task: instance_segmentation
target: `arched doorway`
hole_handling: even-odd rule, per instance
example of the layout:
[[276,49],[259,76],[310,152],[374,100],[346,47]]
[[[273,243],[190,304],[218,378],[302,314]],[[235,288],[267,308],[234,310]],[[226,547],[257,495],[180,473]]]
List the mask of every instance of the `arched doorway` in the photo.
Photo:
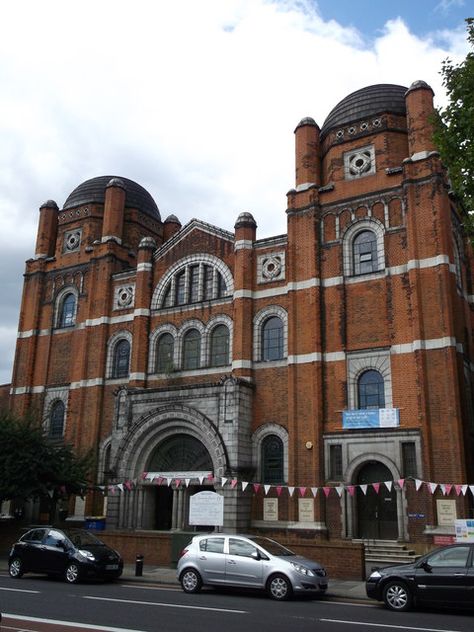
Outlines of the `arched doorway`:
[[[213,464],[209,453],[203,443],[193,436],[183,433],[173,435],[161,441],[152,453],[148,463],[147,470],[152,472],[167,473],[173,476],[186,478],[186,473],[201,471],[213,471]],[[177,490],[165,485],[154,487],[155,505],[153,528],[160,530],[168,530],[172,528],[184,528],[186,521],[187,498],[198,490],[194,487],[186,491],[182,488]]]
[[[385,465],[377,461],[372,461],[362,466],[357,474],[356,485],[369,485],[366,494],[357,486],[357,494],[358,537],[364,539],[398,539],[397,503],[396,492],[393,485],[391,491],[382,482],[394,480],[392,474]],[[377,494],[370,483],[382,483]]]

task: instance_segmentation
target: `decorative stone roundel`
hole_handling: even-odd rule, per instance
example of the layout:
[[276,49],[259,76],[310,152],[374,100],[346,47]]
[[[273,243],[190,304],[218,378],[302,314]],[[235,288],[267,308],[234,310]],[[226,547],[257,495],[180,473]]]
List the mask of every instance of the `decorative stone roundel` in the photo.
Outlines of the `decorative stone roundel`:
[[122,286],[116,289],[116,309],[124,309],[129,307],[133,304],[134,298],[134,285],[128,285],[126,286]]
[[280,256],[270,256],[262,261],[262,275],[265,279],[272,280],[276,278],[280,275],[282,268],[282,264]]
[[80,245],[81,237],[81,230],[76,230],[65,233],[64,240],[64,247],[65,251],[70,252],[78,250]]
[[368,149],[354,154],[350,156],[349,163],[349,168],[350,174],[354,176],[358,176],[371,170],[371,153]]

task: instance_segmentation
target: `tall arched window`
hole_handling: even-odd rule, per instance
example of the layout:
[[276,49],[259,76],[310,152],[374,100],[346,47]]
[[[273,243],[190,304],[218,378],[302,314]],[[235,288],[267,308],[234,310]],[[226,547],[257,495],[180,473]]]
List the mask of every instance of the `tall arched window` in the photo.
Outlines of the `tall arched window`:
[[383,377],[378,371],[370,369],[361,374],[358,380],[358,406],[361,409],[376,408],[385,408],[384,380]]
[[184,335],[183,342],[183,369],[196,369],[200,367],[201,337],[199,331],[195,329],[191,329]]
[[49,437],[52,439],[58,439],[63,437],[64,429],[65,407],[64,402],[57,400],[53,405],[51,409],[49,423]]
[[212,330],[210,344],[210,366],[225,366],[229,364],[229,329],[224,325],[219,325]]
[[73,292],[66,294],[61,301],[58,322],[58,327],[69,327],[74,326],[75,322],[76,304],[76,298]]
[[115,378],[123,378],[128,377],[129,373],[130,353],[130,345],[129,341],[125,339],[121,339],[115,345],[113,354],[112,377]]
[[173,368],[174,344],[174,337],[169,333],[164,333],[159,337],[157,346],[156,367],[156,371],[159,373],[163,373],[170,372]]
[[356,235],[353,241],[352,247],[353,249],[353,264],[354,274],[365,274],[377,271],[378,269],[377,254],[377,238],[374,232],[370,230],[364,230]]
[[275,435],[268,435],[263,440],[261,446],[261,452],[262,474],[263,483],[270,484],[284,483],[284,452],[282,439]]
[[261,340],[262,344],[261,354],[262,360],[267,361],[278,360],[284,358],[284,330],[282,320],[276,316],[272,316],[265,321],[262,328],[262,336]]

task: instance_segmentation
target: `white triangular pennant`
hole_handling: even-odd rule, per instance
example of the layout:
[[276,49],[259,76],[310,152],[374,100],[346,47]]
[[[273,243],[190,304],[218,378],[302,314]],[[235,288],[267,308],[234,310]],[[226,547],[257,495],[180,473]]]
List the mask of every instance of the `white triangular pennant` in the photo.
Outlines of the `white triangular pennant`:
[[248,485],[248,482],[242,482],[242,491],[246,491],[245,490]]
[[124,490],[124,485],[122,484],[118,484],[117,487],[119,490],[123,492]]
[[290,497],[293,495],[295,487],[294,489],[294,487],[290,487],[289,485],[288,490]]
[[167,477],[167,486],[169,487],[171,485],[172,481],[172,477]]
[[204,476],[199,476],[198,478],[200,485],[202,485],[204,480]]
[[416,491],[419,491],[420,488],[423,483],[424,482],[418,479],[415,479],[415,483]]
[[384,483],[388,490],[391,491],[392,489],[393,481],[385,481]]
[[469,488],[473,496],[474,496],[474,485],[469,485]]
[[429,482],[428,485],[432,495],[435,491],[437,487],[437,483],[435,483]]
[[267,484],[266,485],[265,483],[264,488],[265,495],[267,495],[271,487],[271,485]]
[[465,484],[464,483],[461,487],[461,489],[463,496],[465,496],[467,491],[468,486]]
[[311,491],[314,497],[316,497],[318,492],[318,487],[311,487]]
[[362,491],[364,494],[365,496],[367,493],[367,489],[368,485],[366,484],[364,484],[359,486]]
[[443,495],[446,495],[446,486],[447,485],[443,484],[438,485],[440,486],[441,491]]
[[222,477],[221,480],[221,484],[223,488],[228,480],[228,478]]
[[185,483],[186,487],[189,487],[190,482],[190,478],[185,478]]
[[339,486],[335,488],[337,489],[336,490],[340,498],[342,496],[343,490],[344,489],[343,486]]

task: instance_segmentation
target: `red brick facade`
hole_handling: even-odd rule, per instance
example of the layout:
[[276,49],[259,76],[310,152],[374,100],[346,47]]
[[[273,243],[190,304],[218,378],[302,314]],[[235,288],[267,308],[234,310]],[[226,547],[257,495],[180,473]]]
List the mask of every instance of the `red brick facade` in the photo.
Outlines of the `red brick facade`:
[[[437,499],[454,501],[443,510],[468,518],[473,497],[465,487],[432,494],[427,483],[466,485],[472,481],[472,407],[471,248],[462,231],[462,212],[450,196],[446,175],[431,141],[432,90],[421,81],[407,90],[398,86],[374,86],[350,95],[333,110],[321,130],[312,119],[303,119],[296,129],[296,183],[287,196],[288,234],[259,240],[254,219],[248,212],[239,215],[233,234],[195,219],[183,227],[173,215],[164,221],[148,193],[130,180],[106,177],[84,182],[69,197],[61,211],[52,200],[41,206],[35,257],[27,261],[10,405],[20,413],[31,407],[41,412],[47,432],[61,434],[79,449],[93,448],[97,455],[96,483],[110,490],[107,520],[112,527],[145,529],[188,528],[189,494],[208,486],[196,473],[212,473],[214,489],[224,495],[224,526],[231,529],[261,528],[310,531],[317,538],[381,537],[415,541],[454,531],[453,524],[443,525]],[[387,427],[343,424],[343,411],[374,411],[386,409],[392,421]],[[101,497],[90,495],[85,508],[87,513],[102,513]],[[141,473],[153,471],[157,478],[143,478]],[[272,484],[256,491],[252,483]]]

